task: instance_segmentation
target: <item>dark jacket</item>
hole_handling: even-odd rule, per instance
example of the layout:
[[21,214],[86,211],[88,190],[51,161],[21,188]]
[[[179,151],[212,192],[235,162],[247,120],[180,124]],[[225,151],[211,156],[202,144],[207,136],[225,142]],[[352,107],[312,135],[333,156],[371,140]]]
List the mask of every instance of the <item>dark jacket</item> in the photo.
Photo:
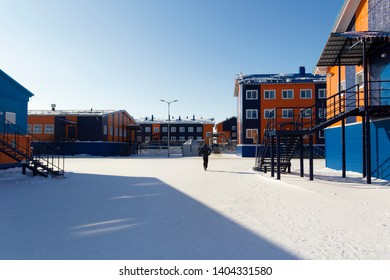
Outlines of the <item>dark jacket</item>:
[[211,148],[205,144],[203,146],[198,149],[198,155],[200,156],[204,156],[202,157],[207,158],[211,153]]

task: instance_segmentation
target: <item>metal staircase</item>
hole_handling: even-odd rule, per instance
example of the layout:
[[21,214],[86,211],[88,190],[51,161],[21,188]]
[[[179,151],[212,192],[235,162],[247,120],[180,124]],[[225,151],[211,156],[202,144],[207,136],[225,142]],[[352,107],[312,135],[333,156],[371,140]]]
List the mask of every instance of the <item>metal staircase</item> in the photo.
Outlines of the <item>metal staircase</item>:
[[34,176],[39,175],[46,177],[52,176],[50,177],[64,176],[64,155],[60,155],[52,144],[45,143],[45,151],[34,152],[33,146],[34,142],[45,142],[30,134],[26,131],[12,123],[11,123],[4,119],[0,122],[0,152],[1,152],[14,160],[22,164],[23,173],[25,173],[26,168],[32,170]]
[[384,84],[390,85],[390,81],[380,81],[376,82],[370,82],[370,94],[368,100],[364,100],[363,86],[359,84],[349,88],[323,100],[320,107],[318,104],[303,108],[301,107],[287,108],[294,111],[290,122],[286,122],[282,117],[282,110],[288,107],[277,107],[270,111],[266,126],[264,130],[262,145],[263,149],[259,150],[256,169],[264,171],[273,165],[276,166],[276,155],[278,154],[280,158],[279,164],[282,172],[285,172],[291,164],[291,160],[296,150],[301,146],[300,141],[301,137],[313,135],[321,130],[347,118],[353,116],[364,116],[365,110],[369,110],[373,117],[377,116],[389,115],[389,110],[390,98],[381,96],[381,90],[388,87],[383,87]]

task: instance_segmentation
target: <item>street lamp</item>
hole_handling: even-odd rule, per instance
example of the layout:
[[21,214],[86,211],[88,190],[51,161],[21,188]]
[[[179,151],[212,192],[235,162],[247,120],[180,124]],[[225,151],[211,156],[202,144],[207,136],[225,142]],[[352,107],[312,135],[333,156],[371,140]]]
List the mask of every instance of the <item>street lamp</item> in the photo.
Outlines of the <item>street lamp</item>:
[[162,100],[163,99],[159,100],[165,103],[167,103],[168,107],[168,125],[167,123],[168,129],[168,159],[170,156],[170,104],[179,101],[177,100],[170,101]]

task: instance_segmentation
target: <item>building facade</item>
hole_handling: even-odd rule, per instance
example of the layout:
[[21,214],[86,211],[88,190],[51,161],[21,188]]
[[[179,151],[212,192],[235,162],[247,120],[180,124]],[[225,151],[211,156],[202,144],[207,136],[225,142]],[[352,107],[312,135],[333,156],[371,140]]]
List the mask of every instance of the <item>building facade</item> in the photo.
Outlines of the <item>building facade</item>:
[[[325,119],[325,113],[323,110],[323,103],[326,98],[326,83],[325,76],[306,73],[305,67],[300,67],[298,73],[288,74],[256,74],[246,75],[240,74],[236,76],[234,96],[238,98],[237,137],[238,141],[237,150],[237,155],[245,157],[254,157],[256,152],[256,145],[263,143],[263,135],[270,117],[276,121],[289,125],[300,115],[303,109],[306,115],[305,118],[310,119],[312,114],[316,114]],[[322,147],[324,143],[324,135],[322,130],[315,135],[315,144]],[[314,108],[311,107],[315,104]]]
[[224,136],[223,139],[226,139],[230,141],[237,141],[237,117],[230,117],[232,118],[228,118],[225,120],[216,124],[216,130],[217,134],[221,134]]
[[126,155],[135,153],[133,146],[130,150],[129,145],[135,142],[135,136],[138,126],[135,120],[124,110],[115,111],[111,110],[82,110],[78,111],[72,110],[53,110],[51,111],[29,111],[28,116],[28,131],[34,136],[46,142],[54,142],[62,149],[65,154],[89,154],[99,156],[103,156]]
[[[169,132],[170,144],[175,144],[179,145],[191,139],[201,141],[212,135],[214,127],[214,121],[210,120],[185,119],[186,120],[180,118],[169,122]],[[141,129],[137,130],[136,135],[136,141],[139,143],[161,142],[166,143],[168,142],[168,121],[156,119],[152,118],[139,119],[137,122]]]
[[[340,12],[319,60],[317,64],[317,72],[327,76],[327,90],[328,98],[339,93],[339,97],[347,100],[347,112],[356,109],[357,113],[328,127],[325,131],[326,145],[326,167],[343,170],[343,177],[346,170],[360,172],[371,183],[371,176],[390,180],[390,141],[388,132],[390,128],[390,114],[389,110],[390,96],[390,2],[377,0],[346,0]],[[327,117],[332,117],[336,112],[329,112]]]
[[[2,142],[6,142],[5,138],[9,132],[5,124],[6,122],[10,122],[20,129],[18,129],[18,134],[25,134],[27,127],[27,121],[28,101],[33,95],[33,94],[0,69],[0,168],[15,165],[17,162],[2,152]],[[17,142],[24,145],[28,145],[28,142],[24,143],[22,140]]]

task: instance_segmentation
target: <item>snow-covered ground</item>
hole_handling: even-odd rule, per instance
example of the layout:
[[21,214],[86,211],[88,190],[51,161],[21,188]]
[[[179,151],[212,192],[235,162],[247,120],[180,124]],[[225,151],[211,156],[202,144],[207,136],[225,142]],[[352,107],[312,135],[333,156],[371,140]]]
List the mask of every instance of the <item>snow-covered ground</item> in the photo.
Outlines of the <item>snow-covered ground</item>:
[[[239,158],[233,155],[214,155],[210,156],[209,171],[203,171],[201,158],[185,158],[174,155],[169,158],[158,156],[146,156],[109,158],[75,157],[66,160],[66,177],[62,179],[49,179],[22,175],[19,169],[0,170],[0,259],[256,259],[390,259],[390,182],[374,180],[372,185],[366,185],[359,174],[348,174],[348,179],[341,179],[340,173],[323,167],[323,160],[316,160],[315,179],[301,178],[296,174],[282,175],[282,180],[278,181],[266,174],[253,171],[254,158]],[[298,161],[294,161],[293,167],[298,167]]]

